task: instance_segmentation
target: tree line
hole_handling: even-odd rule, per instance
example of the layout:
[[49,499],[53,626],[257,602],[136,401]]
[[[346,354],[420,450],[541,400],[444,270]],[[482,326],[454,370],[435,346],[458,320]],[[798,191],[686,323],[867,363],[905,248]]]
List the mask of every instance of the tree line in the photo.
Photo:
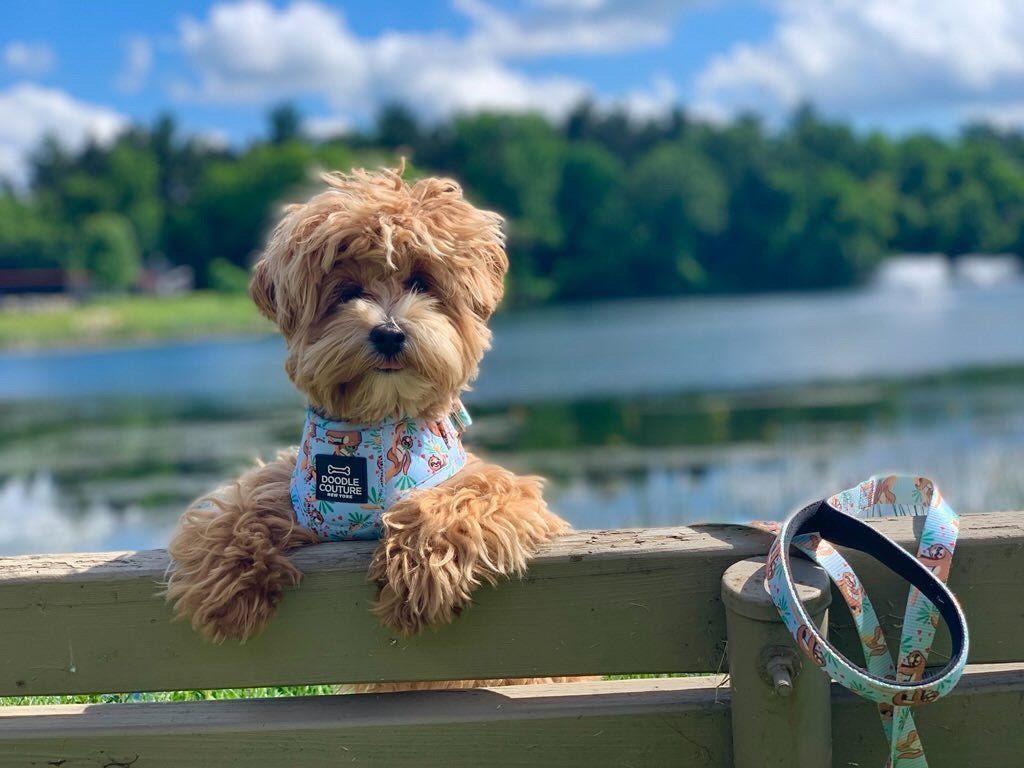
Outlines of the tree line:
[[424,124],[403,106],[386,107],[371,128],[323,141],[303,137],[299,112],[284,104],[269,114],[267,137],[242,148],[215,146],[182,132],[170,115],[129,129],[111,144],[69,152],[53,139],[45,139],[31,156],[28,189],[0,188],[0,268],[45,267],[79,271],[96,290],[127,290],[144,262],[156,258],[193,268],[198,287],[237,291],[281,204],[306,195],[314,170],[395,164],[399,153],[410,158],[415,173],[441,173],[461,179],[472,201],[501,212],[508,218],[511,304],[527,304],[615,297],[834,288],[862,282],[882,259],[895,252],[1024,252],[1024,134],[973,124],[953,136],[860,134],[844,123],[822,119],[810,106],[798,109],[782,128],[769,129],[751,115],[723,125],[692,120],[682,110],[645,122],[582,103],[560,124],[529,114],[478,113],[457,116],[439,124]]

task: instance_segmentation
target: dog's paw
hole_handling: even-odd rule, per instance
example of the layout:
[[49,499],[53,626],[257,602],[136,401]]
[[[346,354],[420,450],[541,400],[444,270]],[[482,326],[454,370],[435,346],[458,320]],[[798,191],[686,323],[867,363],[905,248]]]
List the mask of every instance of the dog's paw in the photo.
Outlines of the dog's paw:
[[476,583],[458,565],[458,555],[453,548],[438,541],[422,550],[418,546],[412,550],[410,538],[396,535],[388,537],[376,553],[369,569],[369,578],[376,583],[380,591],[372,611],[385,626],[404,635],[414,635],[425,627],[450,623],[471,600],[471,592]]
[[524,572],[528,560],[542,543],[564,532],[567,525],[545,508],[538,478],[517,476],[502,468],[477,462],[443,485],[418,492],[395,504],[382,518],[387,533],[374,556],[368,576],[381,590],[373,611],[385,625],[404,634],[414,634],[429,625],[447,624],[472,602],[472,591],[482,583],[496,584],[499,579]]
[[224,519],[224,512],[216,516],[212,512],[204,519],[194,514],[184,519],[170,545],[174,561],[166,582],[165,596],[174,603],[175,615],[190,622],[194,629],[215,642],[231,639],[243,641],[260,633],[273,616],[284,591],[299,584],[303,574],[282,552],[280,539],[269,535],[265,525],[242,527],[235,518]]
[[314,533],[296,524],[290,502],[289,485],[296,454],[289,451],[281,453],[276,461],[256,467],[243,475],[237,482],[224,487],[191,506],[182,517],[168,547],[172,562],[165,589],[166,598],[173,603],[175,615],[190,622],[193,628],[214,641],[229,639],[245,640],[258,634],[271,619],[285,590],[298,584],[302,574],[286,555],[287,551],[318,541]]
[[[260,634],[274,616],[286,586],[294,588],[302,577],[297,571],[292,575],[280,574],[259,583],[234,584],[220,596],[220,600],[195,606],[195,611],[189,618],[194,628],[213,642],[228,640],[245,641]],[[183,606],[180,600],[177,606],[180,610]]]

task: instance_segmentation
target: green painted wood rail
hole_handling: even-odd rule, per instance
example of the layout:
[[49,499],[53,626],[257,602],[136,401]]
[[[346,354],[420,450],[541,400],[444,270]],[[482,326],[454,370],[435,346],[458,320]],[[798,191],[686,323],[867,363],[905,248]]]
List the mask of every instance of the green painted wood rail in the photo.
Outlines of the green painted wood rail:
[[[162,551],[0,558],[0,696],[408,680],[691,672],[704,676],[457,691],[216,702],[0,708],[0,767],[217,765],[544,766],[731,766],[730,687],[715,673],[725,671],[726,626],[720,595],[722,573],[736,561],[766,552],[767,538],[743,528],[695,529],[682,528],[574,533],[544,549],[525,578],[482,590],[474,605],[452,625],[410,640],[395,636],[377,625],[367,611],[374,592],[364,576],[372,544],[322,544],[294,556],[308,576],[300,588],[286,596],[279,616],[264,635],[246,644],[210,645],[176,622],[156,592],[167,563]],[[954,695],[924,709],[918,719],[933,767],[1015,764],[1024,746],[1024,514],[1012,512],[966,515],[950,584],[965,608],[972,631],[972,665]],[[833,766],[882,766],[884,745],[872,706],[832,691]],[[849,555],[895,639],[907,588],[856,552]],[[849,619],[836,610],[829,618],[831,636],[856,657]],[[901,544],[913,542],[913,519],[874,522]],[[948,638],[940,637],[932,658],[939,662],[948,651]]]

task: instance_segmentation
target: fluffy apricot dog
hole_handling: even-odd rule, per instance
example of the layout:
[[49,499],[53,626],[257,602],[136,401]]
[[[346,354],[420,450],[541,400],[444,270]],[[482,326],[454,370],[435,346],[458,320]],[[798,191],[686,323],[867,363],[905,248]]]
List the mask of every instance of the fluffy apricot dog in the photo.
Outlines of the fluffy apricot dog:
[[271,620],[284,589],[298,584],[302,575],[286,554],[294,548],[327,540],[380,538],[367,575],[380,589],[373,611],[386,626],[405,634],[448,622],[470,602],[473,588],[522,571],[539,546],[568,527],[544,505],[539,477],[521,477],[465,453],[459,436],[469,421],[459,399],[475,376],[491,337],[486,323],[502,296],[507,260],[499,215],[472,207],[454,181],[434,177],[406,184],[401,170],[324,175],[327,188],[305,203],[288,206],[254,271],[249,292],[261,311],[278,326],[288,346],[284,369],[309,402],[302,442],[193,504],[183,515],[169,547],[172,561],[166,592],[177,613],[212,640],[253,637]]

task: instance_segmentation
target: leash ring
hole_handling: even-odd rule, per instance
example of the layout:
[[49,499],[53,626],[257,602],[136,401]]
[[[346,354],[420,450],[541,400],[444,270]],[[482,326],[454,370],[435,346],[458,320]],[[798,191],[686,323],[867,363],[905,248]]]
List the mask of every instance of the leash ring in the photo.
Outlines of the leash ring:
[[[894,706],[914,706],[932,702],[947,694],[959,680],[967,661],[969,645],[965,615],[948,587],[914,557],[869,525],[837,510],[824,501],[818,501],[801,509],[786,520],[769,552],[766,567],[766,587],[784,622],[803,653],[836,682],[863,697],[876,703]],[[794,585],[789,552],[796,536],[817,533],[830,543],[858,550],[874,557],[919,590],[922,596],[933,603],[949,628],[953,649],[951,660],[939,671],[918,681],[901,681],[877,676],[853,664],[820,633],[798,599]]]

